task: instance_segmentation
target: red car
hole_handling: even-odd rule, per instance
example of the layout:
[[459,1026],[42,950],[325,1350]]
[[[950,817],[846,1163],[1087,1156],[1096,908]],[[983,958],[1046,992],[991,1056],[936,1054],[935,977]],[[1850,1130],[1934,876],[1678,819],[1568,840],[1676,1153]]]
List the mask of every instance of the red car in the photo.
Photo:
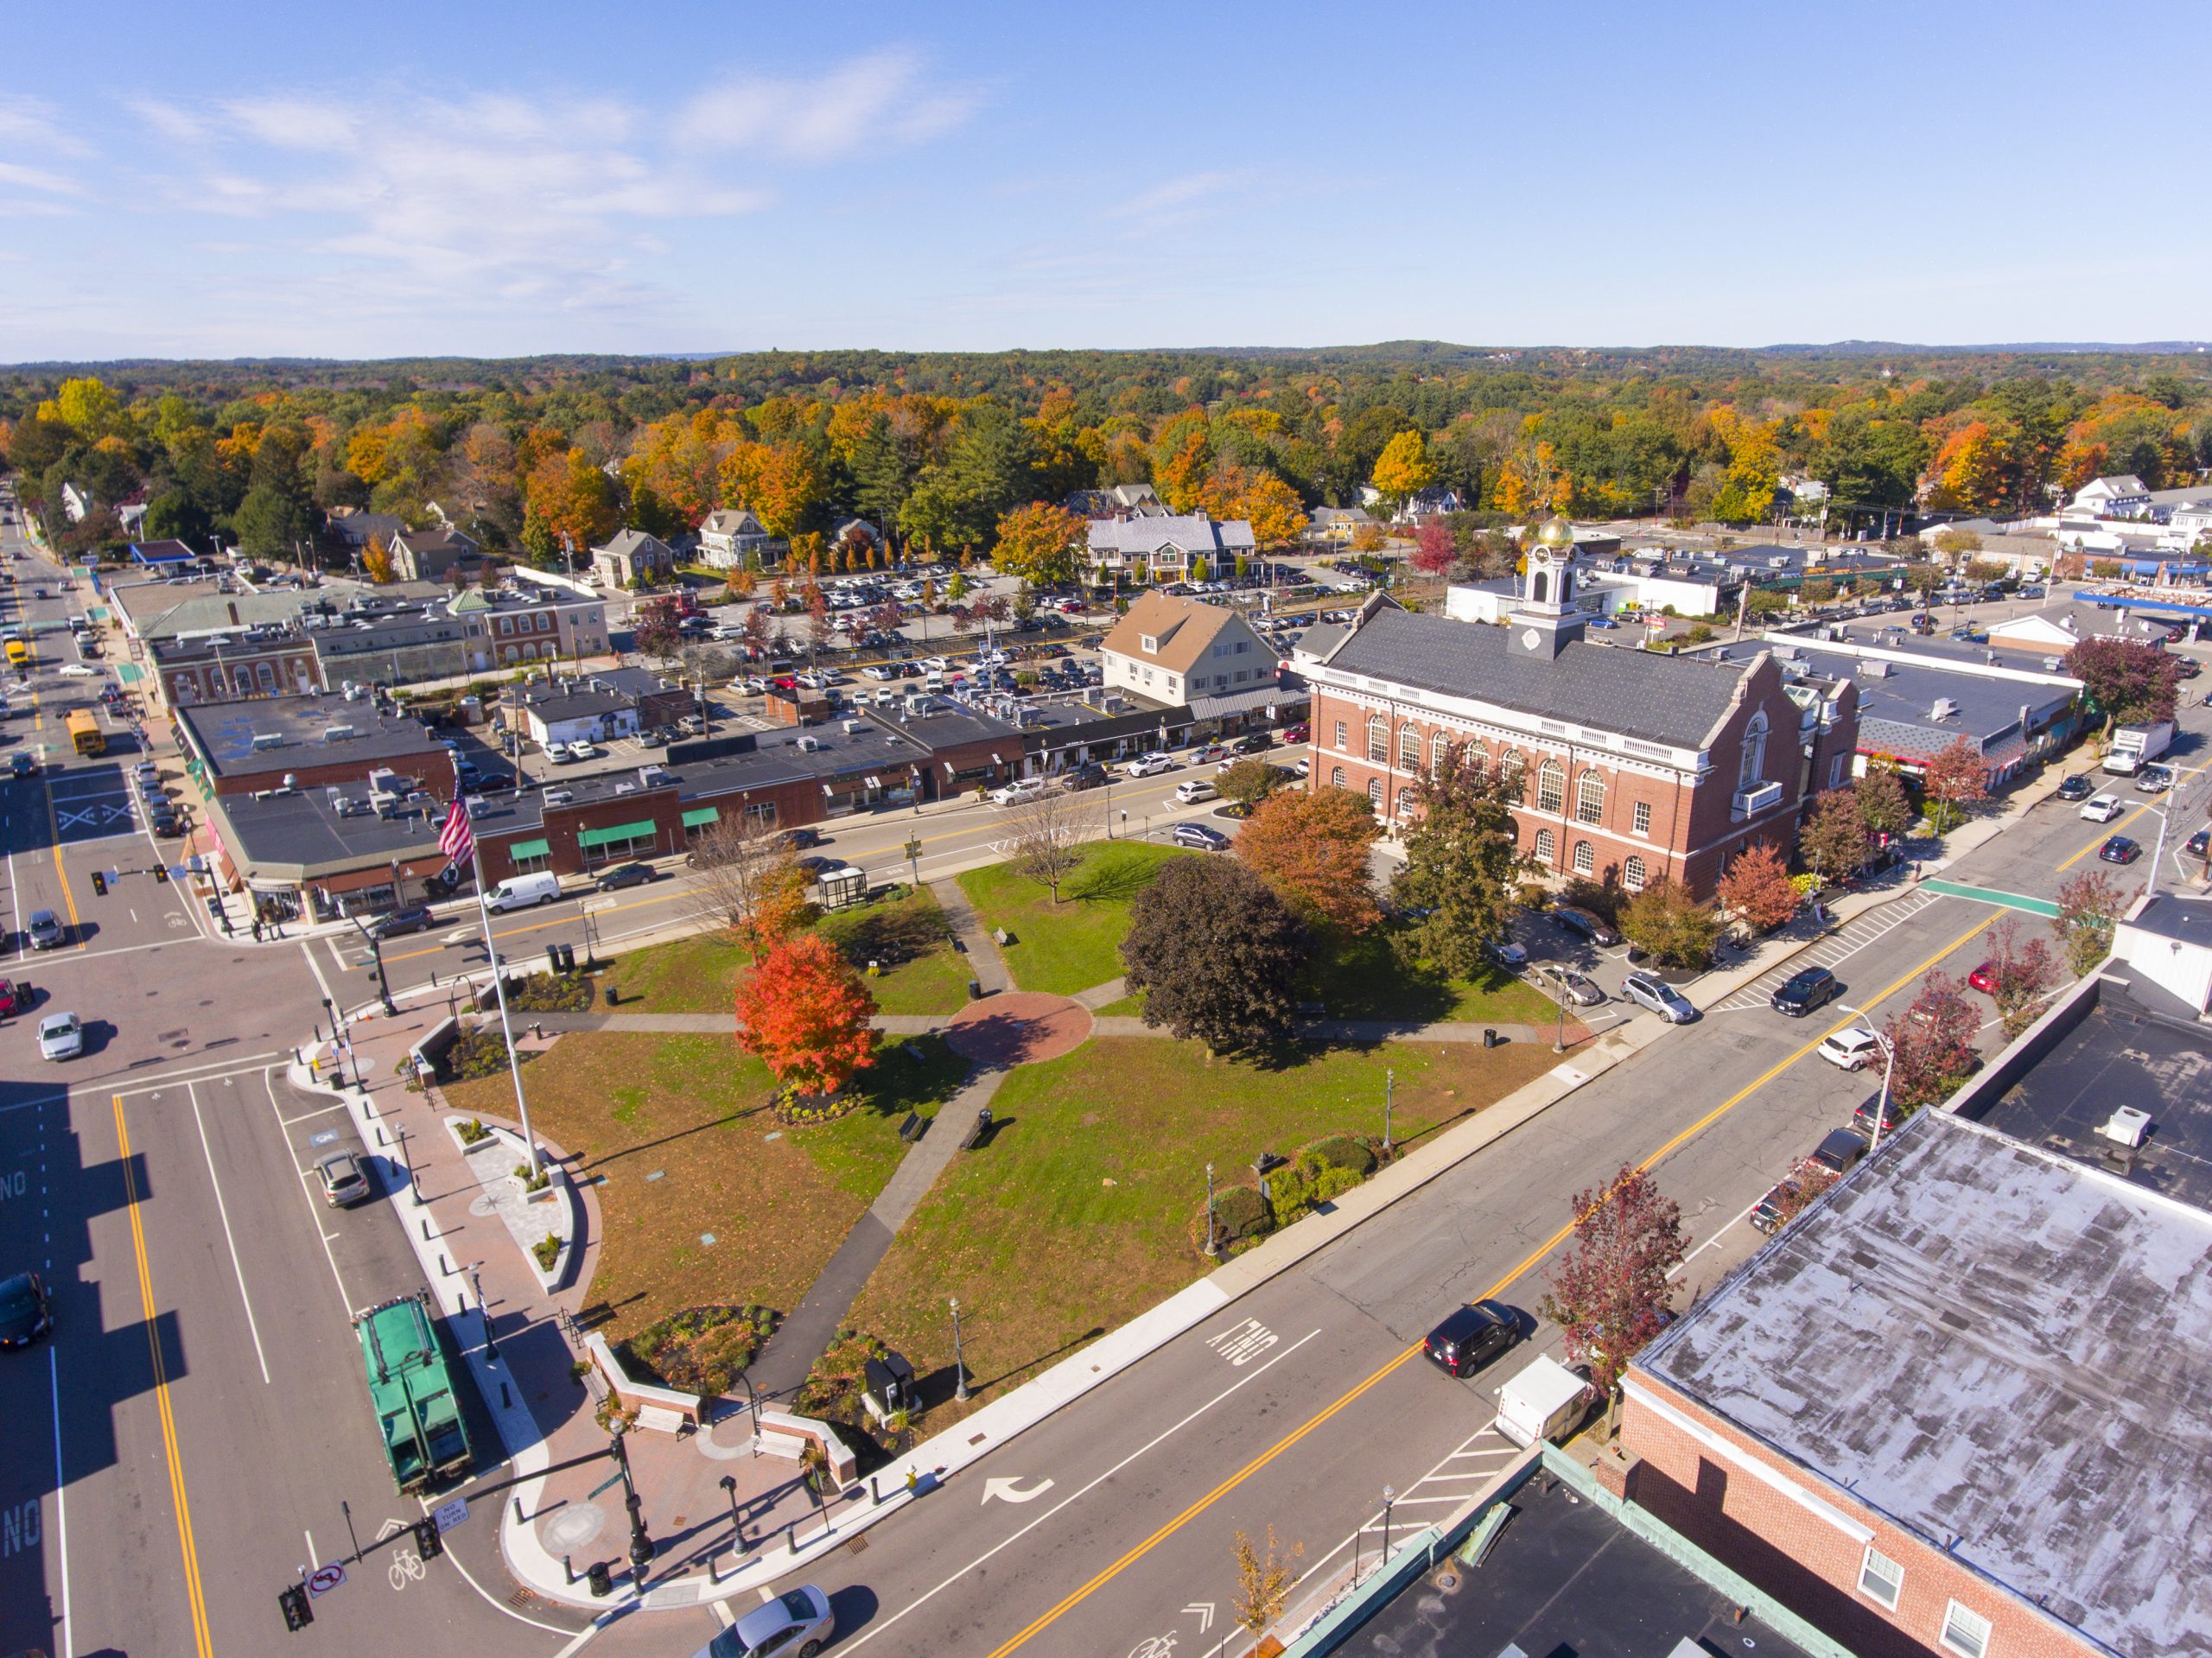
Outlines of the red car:
[[1986,994],[1994,994],[1996,981],[1993,972],[1993,962],[1984,961],[1967,975],[1967,983],[1970,988]]
[[31,1004],[31,990],[27,982],[0,979],[0,1015],[10,1014],[26,1010]]
[[1309,727],[1303,722],[1285,728],[1281,734],[1281,740],[1285,746],[1293,746],[1306,743],[1310,739]]

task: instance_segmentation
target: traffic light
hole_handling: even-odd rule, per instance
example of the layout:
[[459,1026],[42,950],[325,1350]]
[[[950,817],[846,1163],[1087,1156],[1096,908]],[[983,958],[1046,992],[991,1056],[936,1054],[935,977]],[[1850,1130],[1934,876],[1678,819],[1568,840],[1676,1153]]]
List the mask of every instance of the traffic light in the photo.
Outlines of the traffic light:
[[167,884],[170,880],[168,867],[164,864],[157,863],[153,868],[154,880],[158,884]]
[[435,1517],[426,1517],[414,1524],[413,1533],[417,1553],[425,1562],[443,1553],[444,1548],[439,1527]]
[[98,870],[92,872],[91,879],[95,895],[105,896],[107,891],[107,880],[105,873]]
[[296,1584],[281,1590],[279,1597],[280,1609],[289,1632],[297,1632],[315,1621],[310,1600],[303,1584]]

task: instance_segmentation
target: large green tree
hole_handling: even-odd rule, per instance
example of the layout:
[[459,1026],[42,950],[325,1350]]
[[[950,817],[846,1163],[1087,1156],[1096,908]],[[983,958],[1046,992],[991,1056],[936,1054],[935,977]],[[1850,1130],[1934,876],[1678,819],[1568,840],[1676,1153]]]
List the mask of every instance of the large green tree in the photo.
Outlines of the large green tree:
[[1295,1011],[1295,981],[1308,953],[1305,929],[1264,880],[1230,858],[1193,856],[1169,861],[1135,899],[1122,951],[1129,990],[1145,992],[1144,1017],[1147,1024],[1166,1026],[1178,1038],[1198,1039],[1217,1053],[1260,1049],[1290,1034]]
[[263,484],[251,487],[232,518],[232,532],[239,550],[251,559],[292,559],[297,547],[310,537],[313,527],[307,511],[300,503],[273,485]]
[[1467,743],[1451,746],[1442,764],[1414,785],[1410,793],[1418,816],[1405,835],[1406,862],[1392,880],[1392,898],[1396,906],[1420,918],[1397,937],[1399,948],[1455,978],[1477,978],[1487,969],[1489,943],[1508,935],[1516,880],[1530,866],[1517,850],[1515,823],[1510,808],[1518,791],[1507,779],[1487,772],[1478,746]]

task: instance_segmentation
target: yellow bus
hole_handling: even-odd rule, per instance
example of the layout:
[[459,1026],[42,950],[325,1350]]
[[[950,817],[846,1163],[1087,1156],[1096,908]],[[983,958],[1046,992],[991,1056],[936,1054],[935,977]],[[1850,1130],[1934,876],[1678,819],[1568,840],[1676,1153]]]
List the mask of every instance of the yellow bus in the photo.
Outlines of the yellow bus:
[[103,753],[105,746],[105,736],[96,715],[88,710],[77,710],[67,715],[67,726],[74,749],[79,755],[96,756]]
[[30,646],[24,641],[18,638],[7,642],[7,659],[10,665],[18,667],[27,664],[31,657]]

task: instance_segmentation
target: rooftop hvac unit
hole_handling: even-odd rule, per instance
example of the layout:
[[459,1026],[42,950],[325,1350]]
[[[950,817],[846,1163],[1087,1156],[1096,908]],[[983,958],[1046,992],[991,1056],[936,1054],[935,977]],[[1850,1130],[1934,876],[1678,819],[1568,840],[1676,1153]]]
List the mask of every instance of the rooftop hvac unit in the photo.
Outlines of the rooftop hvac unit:
[[359,735],[357,728],[350,724],[334,724],[326,728],[321,734],[321,740],[326,743],[340,742],[350,740]]
[[282,733],[257,733],[251,738],[251,747],[257,751],[264,751],[284,746],[285,739]]
[[1861,671],[1866,677],[1874,678],[1886,678],[1893,672],[1891,664],[1885,661],[1878,659],[1869,659],[1861,664]]
[[823,746],[819,739],[812,736],[801,736],[797,740],[795,746],[798,750],[804,753],[817,753],[821,751]]
[[1936,700],[1930,710],[1930,719],[1941,721],[1955,716],[1957,712],[1957,706],[1954,699],[1941,696]]

